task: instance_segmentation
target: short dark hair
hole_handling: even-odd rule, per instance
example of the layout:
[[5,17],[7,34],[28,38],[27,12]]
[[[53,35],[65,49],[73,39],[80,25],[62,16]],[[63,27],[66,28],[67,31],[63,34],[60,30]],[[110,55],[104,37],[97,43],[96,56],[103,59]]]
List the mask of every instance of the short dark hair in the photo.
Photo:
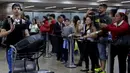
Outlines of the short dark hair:
[[66,18],[65,21],[70,21],[70,19]]
[[42,17],[47,21],[48,21],[48,18],[45,16]]
[[62,16],[58,16],[57,19],[62,18]]
[[62,16],[64,19],[65,21],[66,17],[64,14],[63,14],[59,15]]
[[30,19],[29,15],[25,15],[26,18],[29,19]]
[[107,4],[101,4],[98,6],[104,7],[102,8],[107,8],[108,7]]
[[50,14],[49,16],[54,18],[55,20],[55,14]]
[[22,12],[22,9],[20,5],[21,4],[16,3],[12,5],[12,9],[16,8],[14,7],[19,7]]

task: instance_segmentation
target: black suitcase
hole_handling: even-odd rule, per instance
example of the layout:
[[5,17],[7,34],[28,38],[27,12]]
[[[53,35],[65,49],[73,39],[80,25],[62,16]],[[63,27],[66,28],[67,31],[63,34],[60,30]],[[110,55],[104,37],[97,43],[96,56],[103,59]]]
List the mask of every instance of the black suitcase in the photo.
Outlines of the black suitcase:
[[14,45],[16,47],[17,51],[22,53],[27,52],[35,52],[39,51],[39,47],[42,46],[45,41],[45,37],[40,34],[35,34],[37,35],[33,35],[26,38],[20,41]]

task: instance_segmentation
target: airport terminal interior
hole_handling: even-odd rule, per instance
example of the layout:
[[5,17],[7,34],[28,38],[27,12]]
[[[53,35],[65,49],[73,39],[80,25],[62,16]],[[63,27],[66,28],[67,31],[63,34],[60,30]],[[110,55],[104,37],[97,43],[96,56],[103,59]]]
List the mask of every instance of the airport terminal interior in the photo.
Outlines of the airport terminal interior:
[[[0,0],[0,73],[130,73],[130,34],[128,38],[122,38],[128,41],[122,42],[128,45],[127,47],[123,45],[123,48],[116,45],[119,43],[113,44],[113,40],[118,37],[126,35],[130,33],[125,33],[129,30],[130,18],[130,0]],[[114,65],[113,67],[112,69],[112,65]],[[25,36],[23,37],[20,36]]]

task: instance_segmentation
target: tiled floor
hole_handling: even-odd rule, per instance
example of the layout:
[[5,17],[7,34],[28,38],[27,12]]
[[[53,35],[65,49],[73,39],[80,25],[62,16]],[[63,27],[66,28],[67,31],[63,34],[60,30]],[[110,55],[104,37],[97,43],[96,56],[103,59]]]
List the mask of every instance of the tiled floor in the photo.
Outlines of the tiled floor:
[[[80,67],[71,69],[67,68],[60,62],[56,61],[56,57],[54,56],[50,57],[52,58],[47,58],[43,57],[45,58],[42,57],[39,59],[40,69],[45,69],[53,71],[56,73],[83,73],[81,72],[80,71],[81,68]],[[5,50],[0,50],[0,73],[8,73],[8,69],[5,56]],[[117,62],[119,61],[116,61],[115,68],[115,73],[119,73],[118,70],[118,66]],[[79,61],[78,60],[79,57],[76,57],[75,60],[75,61]]]

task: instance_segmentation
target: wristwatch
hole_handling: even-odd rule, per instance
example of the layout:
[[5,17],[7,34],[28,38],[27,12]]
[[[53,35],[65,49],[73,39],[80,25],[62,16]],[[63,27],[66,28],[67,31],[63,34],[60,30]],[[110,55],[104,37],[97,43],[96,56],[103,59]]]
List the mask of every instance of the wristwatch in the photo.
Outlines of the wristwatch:
[[94,33],[98,34],[100,32],[97,31]]

